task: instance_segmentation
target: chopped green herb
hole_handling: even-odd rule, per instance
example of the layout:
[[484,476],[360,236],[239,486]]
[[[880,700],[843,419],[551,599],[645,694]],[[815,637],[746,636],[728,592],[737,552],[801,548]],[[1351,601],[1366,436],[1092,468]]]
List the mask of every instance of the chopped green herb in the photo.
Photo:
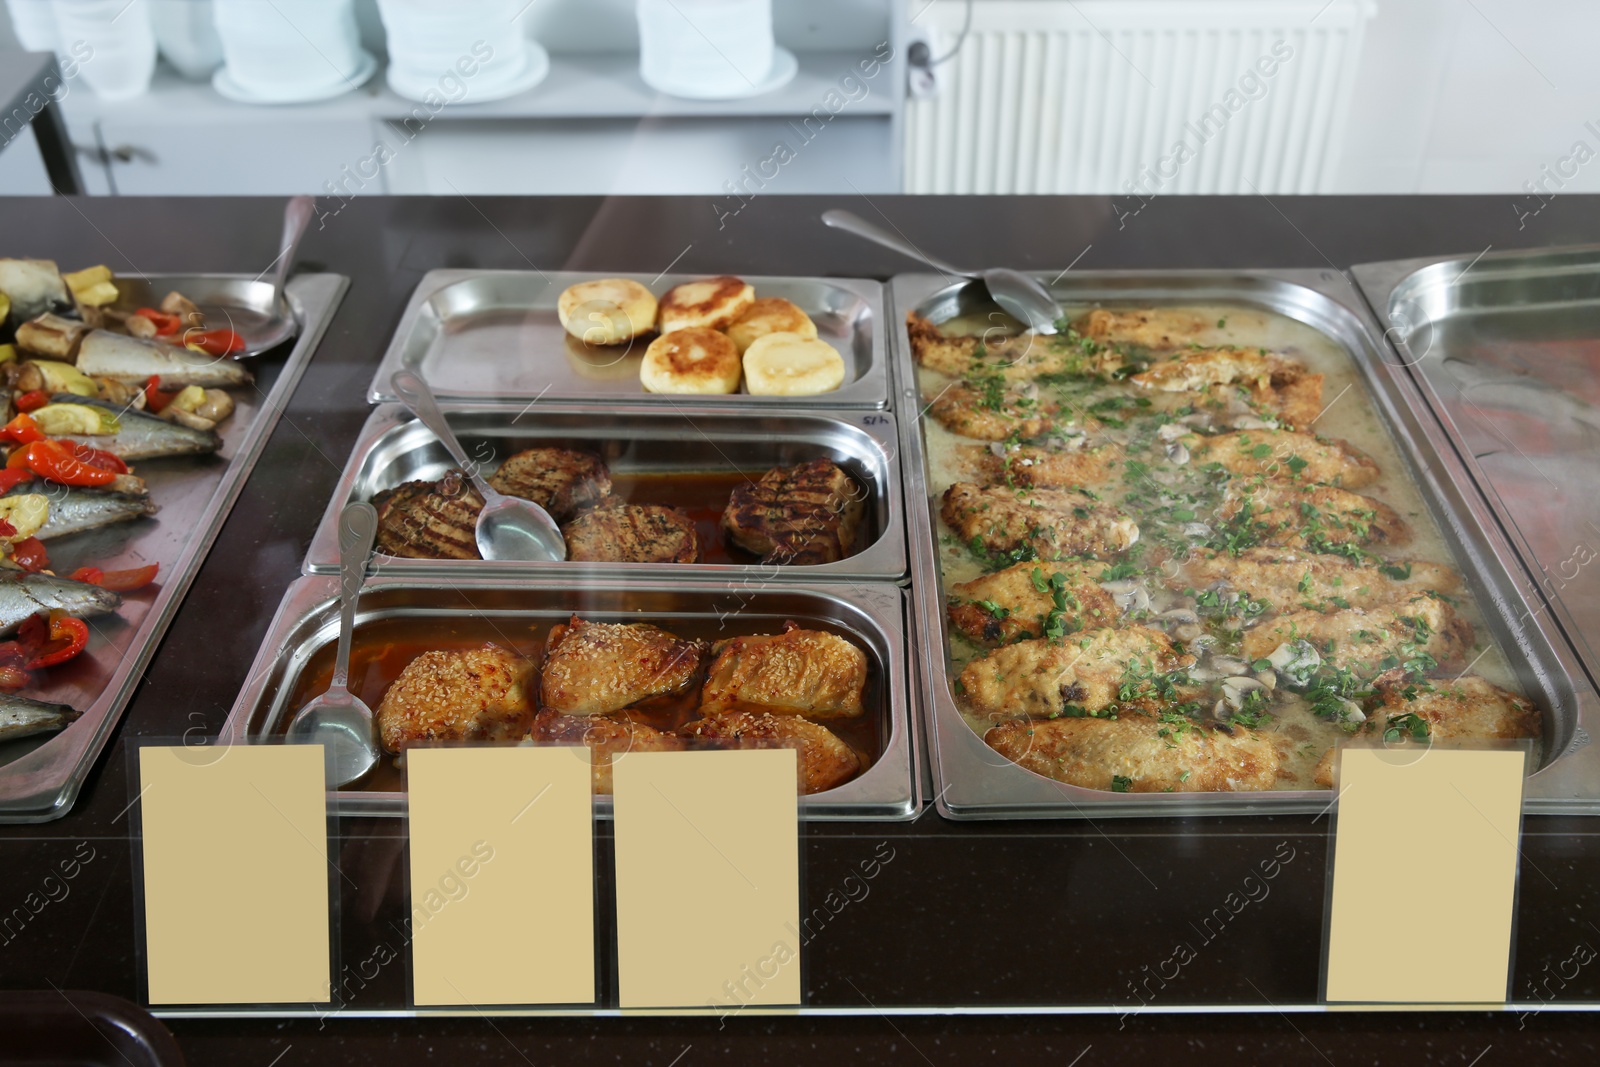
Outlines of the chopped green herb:
[[1131,777],[1116,775],[1112,776],[1111,791],[1121,793],[1129,792],[1131,786],[1133,781]]

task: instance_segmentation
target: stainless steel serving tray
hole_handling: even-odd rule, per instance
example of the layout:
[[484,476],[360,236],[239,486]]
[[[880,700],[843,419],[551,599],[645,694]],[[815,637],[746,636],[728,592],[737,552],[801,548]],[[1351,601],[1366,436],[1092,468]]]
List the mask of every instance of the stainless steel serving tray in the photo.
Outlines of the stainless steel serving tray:
[[[1520,577],[1515,555],[1460,459],[1441,435],[1416,386],[1383,344],[1382,332],[1349,279],[1331,269],[1224,272],[1073,272],[1056,279],[1038,275],[1065,304],[1225,304],[1271,311],[1314,327],[1351,353],[1372,399],[1476,596],[1493,637],[1507,652],[1521,687],[1545,715],[1545,762],[1527,781],[1525,809],[1533,812],[1600,813],[1600,753],[1587,743],[1600,719],[1600,699],[1560,629]],[[951,689],[944,593],[934,544],[938,501],[930,495],[921,421],[908,413],[921,410],[908,338],[901,322],[893,333],[915,608],[921,647],[920,675],[939,810],[950,818],[1169,816],[1323,811],[1333,797],[1325,790],[1232,793],[1124,794],[1085,789],[1055,782],[1014,765],[990,749],[962,720]],[[991,307],[976,283],[952,286],[940,275],[905,275],[891,281],[891,305],[899,318],[913,309],[936,322]]]
[[[574,612],[594,621],[651,621],[670,629],[676,619],[715,624],[729,636],[778,631],[787,619],[842,633],[867,650],[877,681],[883,754],[863,775],[835,789],[800,799],[805,819],[906,821],[919,815],[922,795],[903,633],[907,623],[904,592],[893,584],[755,586],[741,582],[636,584],[608,582],[530,581],[511,584],[478,578],[448,582],[419,582],[379,577],[364,588],[355,624],[358,649],[362,627],[374,620],[401,617],[461,618],[486,617],[513,627],[538,619],[563,621]],[[316,652],[338,640],[338,578],[312,575],[291,584],[222,732],[219,744],[277,743],[295,708],[285,706],[300,675]],[[330,810],[339,815],[404,816],[406,794],[357,786],[329,793]],[[603,817],[610,817],[611,797],[598,795],[595,806]]]
[[[470,459],[489,471],[520,449],[539,446],[584,448],[601,454],[614,474],[729,472],[756,479],[769,469],[827,456],[851,473],[867,492],[863,539],[866,547],[844,560],[815,566],[744,564],[613,564],[402,559],[375,553],[373,568],[391,576],[457,576],[487,574],[524,578],[569,575],[603,578],[771,581],[900,580],[907,570],[898,447],[893,416],[883,412],[742,412],[675,405],[662,410],[618,410],[595,406],[540,404],[452,405],[444,409]],[[305,565],[307,573],[339,572],[338,519],[344,506],[411,479],[436,479],[455,466],[438,440],[400,405],[381,405],[370,415],[310,548]]]
[[1575,643],[1592,679],[1600,679],[1600,477],[1600,246],[1358,265],[1353,272],[1385,327],[1387,336],[1438,420],[1438,428],[1489,500],[1494,515],[1517,552],[1536,593],[1529,600],[1544,599]]
[[686,401],[722,406],[788,409],[796,407],[878,409],[888,407],[888,358],[881,283],[864,279],[744,276],[759,297],[782,297],[796,304],[815,321],[821,338],[837,348],[846,365],[845,383],[835,392],[805,398],[733,395],[684,397],[644,392],[638,370],[649,338],[613,348],[588,348],[565,333],[555,312],[561,291],[576,282],[603,277],[630,277],[660,295],[673,286],[706,275],[611,275],[594,273],[440,269],[426,274],[409,300],[392,341],[367,393],[370,402],[397,401],[388,383],[394,372],[407,367],[422,376],[441,400],[482,401],[518,399],[587,400],[668,407]]
[[[302,329],[267,391],[235,389],[236,412],[218,428],[224,443],[220,455],[146,460],[135,465],[161,510],[156,517],[66,537],[51,544],[52,565],[59,574],[89,563],[109,569],[160,563],[157,592],[128,595],[117,615],[90,620],[91,642],[88,652],[74,663],[49,671],[42,688],[26,691],[29,696],[71,704],[84,714],[64,731],[51,737],[29,738],[0,745],[0,822],[42,822],[65,814],[120,717],[156,647],[258,457],[348,286],[348,279],[331,273],[295,277],[286,290]],[[151,275],[158,290],[183,289],[188,276]],[[277,359],[257,359],[249,364],[257,373],[277,364]]]

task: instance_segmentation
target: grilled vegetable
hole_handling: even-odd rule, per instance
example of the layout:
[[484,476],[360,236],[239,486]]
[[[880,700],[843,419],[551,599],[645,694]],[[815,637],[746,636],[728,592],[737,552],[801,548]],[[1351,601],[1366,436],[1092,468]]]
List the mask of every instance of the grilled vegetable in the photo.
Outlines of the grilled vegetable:
[[111,411],[100,406],[75,403],[51,402],[32,411],[31,415],[39,429],[50,436],[80,435],[95,436],[108,436],[117,434],[121,428],[119,418]]
[[58,394],[54,399],[63,402],[75,402],[104,409],[118,418],[119,430],[114,436],[81,438],[69,435],[65,439],[103,450],[128,461],[165,456],[217,452],[222,446],[221,438],[213,432],[188,428],[143,412],[118,407],[99,400]]
[[8,693],[0,694],[0,742],[15,740],[34,735],[59,731],[78,718],[80,713],[68,705],[44,702]]
[[45,495],[38,493],[17,493],[0,498],[0,518],[11,526],[12,532],[3,536],[5,540],[14,542],[38,535],[46,524],[51,512],[50,501]]
[[17,389],[27,391],[39,390],[51,393],[70,393],[82,396],[95,396],[97,392],[96,384],[86,375],[70,364],[48,360],[28,360],[21,365],[15,385]]
[[38,574],[0,574],[0,636],[10,635],[28,619],[41,612],[59,611],[74,618],[88,618],[115,612],[123,599],[115,592],[84,583]]
[[89,331],[83,323],[53,314],[44,314],[20,325],[16,332],[16,343],[22,349],[56,360],[70,362],[75,359],[80,347]]
[[113,379],[130,385],[143,385],[154,374],[164,387],[187,386],[217,387],[247,384],[253,380],[251,374],[238,362],[195,352],[173,345],[148,341],[96,329],[84,337],[76,362],[78,369],[88,375]]

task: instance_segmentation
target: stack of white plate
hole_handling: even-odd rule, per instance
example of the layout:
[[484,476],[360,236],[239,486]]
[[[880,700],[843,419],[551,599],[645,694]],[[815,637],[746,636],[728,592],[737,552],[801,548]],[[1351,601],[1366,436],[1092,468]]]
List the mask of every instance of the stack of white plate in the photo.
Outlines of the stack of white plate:
[[725,99],[762,94],[788,82],[798,69],[794,55],[774,44],[771,0],[638,0],[641,77],[652,89],[671,95],[696,99]]
[[332,98],[359,87],[375,73],[377,60],[360,47],[359,32],[350,0],[215,0],[215,20],[226,64],[213,77],[213,86],[225,97],[247,103],[279,104],[307,102]]
[[89,52],[79,68],[85,80],[96,95],[108,100],[120,100],[140,95],[148,89],[154,70],[157,52],[147,0],[54,0],[58,47],[76,55],[80,45],[86,45]]
[[440,99],[453,103],[473,103],[505,98],[533,88],[549,71],[549,57],[542,47],[524,37],[519,18],[528,0],[476,0],[463,4],[448,4],[438,0],[378,0],[389,52],[388,85],[400,96],[417,101]]

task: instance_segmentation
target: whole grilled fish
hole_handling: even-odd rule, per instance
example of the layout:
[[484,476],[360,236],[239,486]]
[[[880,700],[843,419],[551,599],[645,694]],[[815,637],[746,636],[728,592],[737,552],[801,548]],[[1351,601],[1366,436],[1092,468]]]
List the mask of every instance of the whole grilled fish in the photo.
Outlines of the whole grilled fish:
[[43,541],[155,514],[160,508],[147,497],[99,490],[71,488],[63,485],[51,484],[41,490],[35,487],[37,483],[25,483],[8,492],[6,496],[40,491],[49,501],[49,514],[45,525],[34,535]]
[[166,456],[217,452],[222,446],[222,439],[213,431],[197,430],[132,409],[96,399],[66,394],[57,394],[51,398],[54,403],[72,403],[102,408],[116,414],[120,427],[118,434],[105,436],[63,435],[60,439],[73,441],[89,447],[109,452],[125,460],[136,460]]
[[88,618],[116,611],[123,601],[119,594],[94,585],[40,574],[13,572],[0,575],[0,637],[9,636],[33,614],[58,610],[77,618]]
[[68,705],[44,702],[12,694],[0,694],[0,742],[61,730],[78,718],[80,713]]
[[248,384],[254,379],[243,365],[227,357],[211,356],[174,345],[150,341],[102,330],[93,330],[85,337],[79,349],[76,365],[79,371],[89,375],[108,378],[132,385],[143,385],[151,375],[159,375],[163,389],[193,385],[204,387],[224,387]]

